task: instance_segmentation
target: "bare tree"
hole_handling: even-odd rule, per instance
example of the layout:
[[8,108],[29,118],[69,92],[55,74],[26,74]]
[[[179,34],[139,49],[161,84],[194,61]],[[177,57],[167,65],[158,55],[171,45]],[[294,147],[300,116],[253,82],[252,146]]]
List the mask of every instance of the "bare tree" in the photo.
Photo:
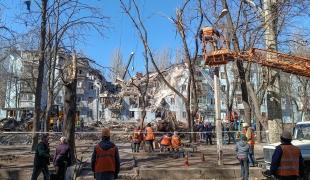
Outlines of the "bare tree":
[[38,141],[38,135],[40,118],[42,112],[41,105],[42,88],[43,82],[44,67],[45,59],[45,55],[46,35],[47,13],[47,6],[48,0],[42,0],[41,3],[42,7],[41,8],[42,19],[41,20],[41,32],[40,37],[41,35],[40,42],[40,55],[38,71],[38,75],[36,84],[35,103],[35,111],[33,123],[33,135],[32,150],[33,152],[36,148]]
[[[189,8],[190,1],[185,1],[181,8],[177,9],[176,17],[169,18],[175,26],[178,33],[182,41],[183,48],[185,57],[185,62],[189,70],[189,78],[187,86],[187,95],[185,96],[168,82],[163,75],[157,65],[153,51],[149,45],[147,29],[145,27],[141,17],[140,10],[135,0],[134,0],[129,4],[125,4],[123,0],[120,0],[122,8],[129,17],[137,31],[139,37],[143,44],[146,53],[145,57],[148,56],[160,78],[167,86],[170,89],[175,93],[182,99],[185,104],[189,129],[193,132],[193,120],[198,110],[197,96],[195,78],[195,69],[194,64],[198,57],[199,43],[199,34],[203,18],[202,14],[201,1],[197,1],[197,3],[200,8],[195,9],[199,15],[197,16],[195,21],[198,25],[194,28],[193,32],[193,36],[195,40],[194,46],[194,50],[191,52],[188,41],[187,36],[190,36],[191,31],[188,32],[185,20],[186,12],[187,9],[194,10]],[[136,13],[136,17],[132,15]],[[193,138],[191,135],[191,140]],[[191,21],[187,22],[191,23]]]
[[[170,49],[165,48],[160,50],[156,53],[155,54],[155,60],[157,65],[160,70],[163,70],[169,67],[170,65],[171,67],[171,54],[169,50]],[[155,71],[155,69],[152,65],[150,67],[150,71]]]
[[111,65],[110,65],[113,71],[110,72],[110,80],[111,78],[112,82],[116,82],[117,78],[119,78],[121,79],[125,71],[125,67],[126,68],[124,63],[123,56],[120,49],[116,49],[112,52],[111,59]]

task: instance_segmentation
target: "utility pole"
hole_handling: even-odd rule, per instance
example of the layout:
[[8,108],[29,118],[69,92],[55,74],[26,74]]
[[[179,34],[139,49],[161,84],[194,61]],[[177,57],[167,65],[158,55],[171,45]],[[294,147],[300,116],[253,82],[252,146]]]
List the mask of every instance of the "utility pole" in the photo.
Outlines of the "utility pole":
[[33,123],[33,134],[32,151],[34,151],[38,143],[38,133],[40,124],[41,110],[41,104],[42,88],[44,72],[45,56],[45,46],[46,34],[47,14],[47,6],[48,0],[41,0],[42,7],[41,8],[41,23],[40,44],[40,55],[39,62],[37,79],[36,83],[35,102],[35,111]]
[[214,83],[215,101],[215,109],[216,127],[217,146],[218,160],[218,165],[223,165],[223,148],[222,129],[221,110],[221,105],[220,92],[219,83],[220,85],[219,76],[219,67],[215,67],[214,72]]
[[[268,82],[274,79],[274,82],[268,87],[267,92],[267,113],[268,121],[269,139],[270,143],[274,143],[279,141],[282,130],[282,115],[281,100],[280,91],[279,87],[280,79],[279,71],[271,70],[271,74],[270,72],[266,77]],[[276,51],[277,49],[277,18],[278,14],[277,5],[277,0],[264,0],[264,19],[266,26],[265,37],[265,41],[267,50],[271,50]],[[271,52],[267,53],[267,59],[275,58]]]

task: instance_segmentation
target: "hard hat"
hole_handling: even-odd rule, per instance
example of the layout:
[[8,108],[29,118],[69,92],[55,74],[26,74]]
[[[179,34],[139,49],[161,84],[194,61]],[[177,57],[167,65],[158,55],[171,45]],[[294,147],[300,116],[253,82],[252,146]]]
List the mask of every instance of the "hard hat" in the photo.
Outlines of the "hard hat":
[[102,131],[102,137],[110,137],[110,129],[106,128],[103,128]]
[[249,127],[249,124],[247,123],[243,123],[243,127]]
[[281,138],[287,139],[290,140],[292,139],[292,134],[288,131],[283,131],[282,136],[281,134]]

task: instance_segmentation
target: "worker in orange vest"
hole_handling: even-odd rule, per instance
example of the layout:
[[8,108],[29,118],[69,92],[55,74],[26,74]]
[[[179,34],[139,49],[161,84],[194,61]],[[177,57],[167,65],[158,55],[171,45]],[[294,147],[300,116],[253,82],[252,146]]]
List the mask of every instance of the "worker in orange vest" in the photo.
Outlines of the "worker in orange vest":
[[304,173],[303,160],[300,149],[297,147],[291,144],[292,137],[291,133],[287,131],[283,131],[283,132],[280,138],[282,143],[278,146],[277,146],[272,157],[272,160],[270,170],[272,175],[281,180],[296,180],[299,178],[303,177]]
[[172,148],[174,151],[178,151],[181,145],[181,140],[177,133],[177,131],[175,131],[174,134],[171,139],[171,144]]
[[145,139],[146,144],[148,144],[148,152],[154,152],[153,143],[153,142],[155,139],[154,131],[153,130],[150,123],[148,123],[146,128],[146,132]]
[[139,126],[135,129],[134,130],[132,138],[133,148],[133,152],[139,152],[141,141],[142,143],[143,138],[143,134]]
[[248,153],[249,165],[250,167],[254,167],[255,163],[254,150],[255,141],[255,137],[254,130],[250,127],[248,123],[243,123],[242,135],[245,136],[246,136],[249,146],[249,155]]
[[167,134],[169,133],[165,134],[164,134],[161,139],[160,142],[161,148],[161,152],[166,150],[167,148],[168,150],[169,151],[170,151],[171,143],[171,133]]
[[117,178],[120,168],[120,160],[118,148],[110,140],[110,130],[107,128],[103,128],[102,131],[102,139],[95,147],[94,151],[92,155],[91,162],[92,171],[94,172],[95,179],[98,180],[113,180]]

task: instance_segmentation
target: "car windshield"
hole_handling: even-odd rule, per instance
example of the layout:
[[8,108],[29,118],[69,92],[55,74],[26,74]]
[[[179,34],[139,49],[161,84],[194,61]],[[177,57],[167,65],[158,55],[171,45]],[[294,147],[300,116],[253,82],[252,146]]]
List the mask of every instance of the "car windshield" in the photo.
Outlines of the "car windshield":
[[295,129],[294,136],[296,139],[305,139],[310,140],[310,124],[298,124],[300,125],[296,125]]

